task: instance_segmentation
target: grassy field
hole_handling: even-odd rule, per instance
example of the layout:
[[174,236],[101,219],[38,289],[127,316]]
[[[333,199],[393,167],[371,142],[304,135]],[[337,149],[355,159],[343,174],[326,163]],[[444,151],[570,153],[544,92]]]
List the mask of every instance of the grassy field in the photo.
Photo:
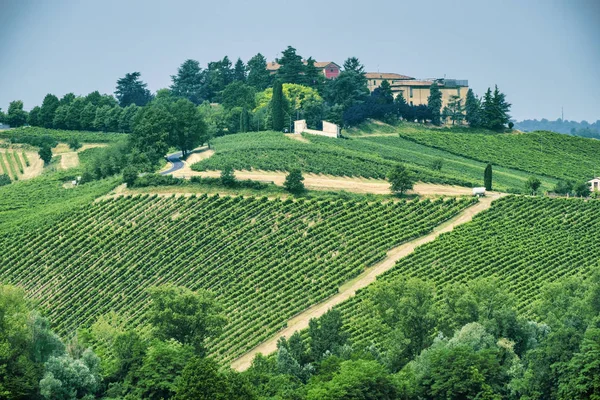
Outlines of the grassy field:
[[[598,264],[598,258],[594,251],[596,239],[600,233],[600,227],[596,222],[596,216],[600,217],[600,202],[575,199],[555,199],[510,196],[494,202],[491,209],[476,216],[472,222],[460,226],[451,232],[442,235],[435,241],[417,248],[415,252],[399,261],[395,267],[380,277],[378,281],[415,277],[435,283],[438,297],[453,283],[466,283],[476,278],[496,276],[502,285],[517,297],[519,310],[535,319],[530,313],[532,305],[539,295],[541,287],[562,277],[583,273]],[[378,341],[379,335],[386,331],[360,305],[369,295],[370,287],[340,306],[344,314],[347,327],[355,343],[366,346]]]
[[337,292],[339,286],[384,257],[389,248],[428,232],[472,203],[474,199],[376,203],[333,201],[285,201],[254,198],[207,196],[197,197],[164,197],[150,196],[122,197],[88,204],[39,229],[23,229],[0,235],[0,273],[5,281],[21,285],[47,312],[57,330],[64,335],[72,334],[76,328],[92,323],[99,315],[113,311],[123,313],[134,327],[145,323],[144,311],[148,303],[147,288],[169,282],[186,286],[192,289],[205,288],[211,290],[225,306],[229,323],[222,336],[210,345],[215,356],[226,359],[242,353],[273,334],[293,315]]

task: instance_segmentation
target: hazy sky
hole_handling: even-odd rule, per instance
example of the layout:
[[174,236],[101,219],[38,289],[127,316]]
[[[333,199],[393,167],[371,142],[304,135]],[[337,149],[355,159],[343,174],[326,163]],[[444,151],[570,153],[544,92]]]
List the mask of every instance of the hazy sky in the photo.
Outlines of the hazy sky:
[[357,56],[369,71],[394,72],[420,78],[441,77],[468,79],[471,87],[480,95],[489,86],[498,85],[512,104],[512,115],[515,119],[560,117],[562,105],[566,119],[595,121],[600,118],[600,0],[505,0],[435,1],[431,0],[329,1],[235,1],[77,0],[0,0],[0,106],[5,112],[11,100],[22,99],[27,110],[40,103],[47,92],[62,95],[68,92],[84,95],[94,90],[112,94],[117,79],[128,72],[140,71],[152,91],[169,86],[171,76],[186,58],[196,59],[203,65],[227,55],[234,61],[240,56],[245,62],[259,51],[271,61],[288,45],[295,47],[302,56],[341,63],[349,56]]

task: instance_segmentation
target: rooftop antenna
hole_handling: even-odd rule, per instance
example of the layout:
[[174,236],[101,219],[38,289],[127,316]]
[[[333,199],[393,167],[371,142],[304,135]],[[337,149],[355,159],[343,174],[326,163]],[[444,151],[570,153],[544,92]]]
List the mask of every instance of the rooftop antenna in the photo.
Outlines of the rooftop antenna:
[[565,107],[561,106],[561,119],[564,123],[564,108]]

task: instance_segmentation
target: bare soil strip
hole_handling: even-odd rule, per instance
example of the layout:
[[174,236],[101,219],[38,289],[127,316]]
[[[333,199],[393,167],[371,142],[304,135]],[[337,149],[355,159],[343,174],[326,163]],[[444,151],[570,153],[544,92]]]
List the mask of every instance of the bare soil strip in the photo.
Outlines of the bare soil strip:
[[76,167],[79,165],[79,160],[78,153],[76,152],[66,152],[61,154],[61,169],[65,170]]
[[319,317],[335,306],[355,295],[356,291],[367,286],[375,281],[377,276],[391,269],[399,259],[407,256],[414,251],[416,247],[435,240],[440,234],[451,231],[457,226],[470,221],[477,214],[489,208],[493,200],[499,198],[500,194],[495,194],[482,199],[476,204],[466,209],[458,215],[445,223],[435,228],[433,232],[420,238],[410,241],[388,251],[386,258],[379,263],[367,269],[357,277],[341,286],[338,294],[308,308],[288,321],[285,328],[266,341],[232,362],[231,367],[238,371],[243,371],[249,368],[255,356],[260,353],[269,354],[277,350],[277,341],[281,336],[289,338],[293,333],[307,328],[310,319]]

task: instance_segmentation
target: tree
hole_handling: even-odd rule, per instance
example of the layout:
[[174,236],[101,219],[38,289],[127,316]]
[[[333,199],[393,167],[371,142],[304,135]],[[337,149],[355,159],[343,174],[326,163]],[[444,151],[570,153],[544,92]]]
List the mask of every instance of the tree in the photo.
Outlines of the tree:
[[343,329],[343,325],[342,316],[339,310],[335,309],[329,310],[318,319],[312,319],[309,321],[310,353],[314,361],[319,361],[324,357],[326,353],[336,354],[341,347],[345,345],[349,335]]
[[581,197],[589,197],[591,193],[590,185],[586,182],[582,182],[577,184],[576,184],[573,189],[576,196]]
[[24,125],[27,121],[27,112],[23,110],[23,101],[18,100],[10,102],[5,119],[6,123],[12,127],[19,127]]
[[76,97],[74,93],[70,92],[71,93],[67,93],[59,100],[60,105],[64,105],[68,106],[69,105],[74,101]]
[[136,375],[136,383],[134,391],[138,398],[157,400],[171,398],[176,395],[177,383],[177,377],[181,374],[189,360],[195,355],[192,347],[184,345],[176,340],[172,339],[164,341],[154,341],[148,349],[144,358],[143,363]]
[[471,128],[475,128],[480,127],[482,123],[481,118],[481,105],[480,100],[474,94],[472,88],[467,91],[465,106],[465,119]]
[[[169,147],[169,133],[173,125],[173,117],[166,107],[161,105],[150,105],[145,107],[138,113],[132,134],[129,138],[131,145],[146,155],[152,164],[156,163],[159,159],[165,155]],[[98,112],[104,108],[101,106],[98,110]]]
[[227,86],[220,95],[221,100],[220,103],[227,109],[231,109],[235,107],[240,107],[249,110],[253,110],[256,105],[256,93],[254,88],[240,81],[235,81]]
[[303,80],[304,84],[310,87],[321,91],[325,78],[323,74],[321,69],[317,68],[315,65],[315,60],[310,56],[306,62],[304,75]]
[[500,92],[496,84],[493,94],[490,88],[485,93],[481,107],[481,124],[486,128],[493,130],[502,130],[509,121],[510,117],[508,113],[511,105],[506,102],[504,94]]
[[84,99],[80,97],[76,97],[69,105],[66,117],[65,124],[67,128],[73,130],[77,130],[81,129],[81,115],[86,105]]
[[0,124],[4,123],[5,121],[6,115],[2,110],[0,107]]
[[5,173],[1,174],[0,175],[0,187],[3,186],[10,184],[12,182],[9,176]]
[[339,371],[335,373],[330,381],[321,382],[317,381],[309,390],[306,398],[309,400],[342,400],[346,399],[385,400],[389,400],[396,399],[396,387],[383,367],[375,361],[360,360],[352,361],[345,361],[341,363]]
[[563,195],[567,195],[573,191],[574,184],[570,181],[565,181],[562,180],[558,181],[553,190],[556,194]]
[[265,58],[260,52],[248,61],[247,66],[248,73],[246,83],[254,88],[258,91],[262,91],[268,87],[271,80],[270,72],[267,69],[267,63]]
[[220,176],[220,179],[223,186],[230,187],[234,186],[236,183],[236,179],[235,177],[233,168],[231,166],[227,166],[222,169]]
[[67,129],[66,123],[67,119],[68,112],[70,107],[69,105],[60,105],[56,110],[54,114],[53,125],[54,128],[59,129]]
[[64,355],[60,357],[51,357],[45,365],[45,373],[43,378],[40,382],[40,392],[46,399],[77,399],[87,396],[92,396],[100,388],[101,378],[99,368],[100,361],[96,355],[89,349],[85,350],[80,359],[75,359],[68,355]]
[[273,95],[271,101],[272,128],[275,131],[283,132],[284,124],[284,109],[283,90],[281,81],[276,80],[273,86]]
[[135,120],[139,111],[140,111],[140,107],[136,106],[135,104],[131,104],[123,109],[120,116],[119,125],[119,131],[129,133],[133,131]]
[[286,177],[284,184],[284,188],[289,192],[293,194],[300,194],[304,192],[305,188],[303,182],[304,178],[300,169],[292,169]]
[[388,172],[387,179],[390,183],[391,187],[390,188],[392,192],[401,196],[408,190],[412,189],[414,184],[414,179],[413,175],[405,166],[401,164],[397,164],[392,170]]
[[492,164],[488,163],[484,171],[484,185],[486,190],[491,191],[493,186],[492,185]]
[[28,117],[27,122],[30,126],[40,126],[40,119],[39,121],[40,112],[41,108],[39,106],[35,106],[29,113]]
[[220,92],[228,85],[234,81],[234,72],[229,58],[226,55],[221,61],[211,62],[208,65],[208,69],[204,72],[206,73],[205,88],[206,95],[205,96],[209,101],[213,101],[218,94]]
[[353,57],[346,60],[344,64],[344,70],[339,74],[338,78],[334,79],[328,80],[324,91],[325,98],[329,103],[342,106],[344,111],[354,105],[366,101],[369,95],[369,90],[367,84],[367,80],[364,73],[364,68],[357,58]]
[[106,123],[111,109],[111,107],[107,105],[97,107],[93,125],[94,129],[100,131],[107,131],[107,127]]
[[461,124],[465,117],[464,112],[465,108],[462,104],[462,99],[456,95],[452,95],[448,103],[448,106],[444,108],[443,117],[448,118],[452,121],[452,125]]
[[181,97],[187,99],[197,105],[201,104],[205,97],[204,89],[205,81],[205,76],[197,60],[188,59],[181,64],[176,75],[171,76],[172,84],[170,87],[172,95],[176,97]]
[[430,87],[430,94],[428,97],[428,107],[430,111],[431,115],[431,122],[435,125],[440,125],[441,123],[442,94],[436,82],[434,82]]
[[163,340],[174,339],[183,344],[192,346],[198,355],[205,355],[205,341],[218,335],[226,323],[226,319],[222,314],[222,307],[210,292],[203,290],[195,292],[185,288],[171,285],[164,285],[150,290],[151,304],[148,312],[149,320],[153,327],[154,335],[159,339]]
[[534,195],[538,192],[537,191],[541,184],[541,182],[537,177],[533,176],[532,176],[530,177],[529,177],[525,184],[526,188],[530,194]]
[[184,99],[180,99],[171,105],[170,109],[173,120],[172,128],[170,130],[169,140],[171,144],[178,147],[185,158],[191,150],[208,140],[207,129],[201,114],[191,101]]
[[372,308],[380,317],[384,324],[390,328],[391,332],[388,343],[393,343],[398,347],[387,346],[392,352],[385,357],[387,366],[393,371],[397,371],[407,362],[416,356],[432,342],[437,322],[437,311],[434,301],[434,289],[432,285],[417,279],[401,279],[376,285],[371,289],[369,300],[366,306]]
[[404,91],[400,91],[394,100],[395,105],[397,110],[398,116],[404,118],[402,119],[410,120],[408,110],[409,106],[404,97],[403,92]]
[[80,123],[81,129],[88,130],[95,130],[94,123],[94,119],[95,121],[97,107],[92,103],[88,103],[81,112],[80,117]]
[[343,65],[343,70],[347,72],[353,72],[357,74],[364,74],[365,72],[364,67],[357,57],[351,57],[347,59],[346,59]]
[[53,127],[54,116],[57,109],[59,105],[59,100],[55,95],[51,94],[47,94],[44,98],[40,111],[39,120],[42,127],[49,128]]
[[123,182],[125,182],[126,183],[128,188],[134,187],[133,186],[138,176],[138,171],[136,167],[131,165],[130,165],[123,169]]
[[282,56],[276,60],[280,67],[277,72],[277,79],[284,83],[288,83],[303,84],[303,75],[305,71],[305,67],[301,56],[296,53],[296,49],[288,45],[287,49],[282,52]]
[[49,145],[46,144],[42,146],[38,152],[38,153],[40,157],[43,161],[45,165],[47,165],[51,162],[52,158],[52,151]]
[[150,92],[147,88],[147,84],[140,80],[141,74],[140,72],[135,72],[131,73],[128,73],[117,81],[117,86],[115,92],[116,97],[121,107],[125,107],[131,104],[135,104],[139,106],[144,106],[152,100],[152,96]]
[[245,83],[247,77],[246,76],[246,67],[243,62],[240,58],[238,58],[235,64],[233,73],[233,77],[234,81],[242,82]]

